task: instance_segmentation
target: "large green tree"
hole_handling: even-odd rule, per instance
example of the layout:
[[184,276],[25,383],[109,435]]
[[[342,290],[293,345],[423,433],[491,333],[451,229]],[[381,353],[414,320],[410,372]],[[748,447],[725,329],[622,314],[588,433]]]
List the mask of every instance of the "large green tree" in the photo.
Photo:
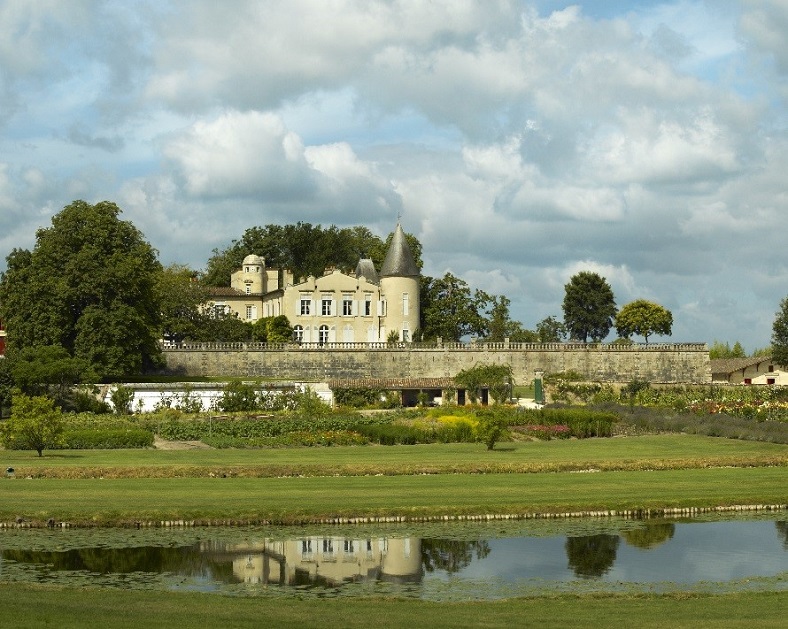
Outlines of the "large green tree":
[[634,334],[644,337],[646,344],[651,334],[671,335],[673,320],[672,313],[660,305],[643,299],[638,299],[623,306],[620,311],[616,314],[615,321],[616,330],[620,337],[629,338]]
[[207,316],[200,307],[210,300],[209,290],[200,280],[196,272],[184,265],[173,264],[162,269],[156,274],[156,297],[160,305],[162,338],[177,343],[186,340],[194,340],[200,336],[200,330],[204,325]]
[[485,315],[485,311],[492,300],[488,294],[478,289],[472,291],[467,283],[448,272],[441,278],[422,277],[421,292],[421,328],[422,340],[433,341],[440,338],[446,341],[459,341],[463,336],[474,335],[480,337],[487,337],[489,329],[489,322]]
[[589,338],[596,343],[603,340],[609,333],[613,325],[613,318],[616,314],[616,306],[613,291],[605,279],[597,273],[585,271],[572,276],[565,286],[565,295],[562,307],[564,314],[564,323],[571,339],[586,342]]
[[780,302],[780,309],[776,314],[773,324],[772,343],[772,358],[774,362],[782,366],[788,365],[788,296]]
[[0,316],[6,323],[9,348],[13,351],[39,346],[62,346],[73,356],[87,362],[99,378],[110,379],[137,373],[159,363],[160,310],[155,290],[156,277],[161,268],[155,251],[132,223],[119,218],[121,211],[114,203],[106,201],[92,205],[84,201],[75,201],[52,218],[51,227],[38,230],[33,251],[15,249],[7,258],[7,269],[0,280],[3,298],[0,307]]

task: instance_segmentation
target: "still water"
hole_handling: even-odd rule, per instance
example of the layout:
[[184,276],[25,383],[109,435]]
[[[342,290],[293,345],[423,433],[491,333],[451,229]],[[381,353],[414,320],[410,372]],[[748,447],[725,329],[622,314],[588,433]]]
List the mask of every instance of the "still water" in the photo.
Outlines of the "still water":
[[712,516],[679,520],[532,521],[513,523],[336,528],[275,528],[151,530],[0,530],[0,582],[17,581],[60,583],[77,586],[87,584],[136,589],[195,590],[244,595],[349,596],[367,594],[401,595],[436,600],[489,599],[560,592],[638,591],[701,591],[788,590],[788,515],[781,513],[734,519]]

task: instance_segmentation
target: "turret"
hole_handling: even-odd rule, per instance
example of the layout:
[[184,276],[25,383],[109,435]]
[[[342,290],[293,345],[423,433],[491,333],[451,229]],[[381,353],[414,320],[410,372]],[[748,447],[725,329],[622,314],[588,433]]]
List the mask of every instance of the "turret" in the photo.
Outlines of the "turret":
[[394,330],[399,340],[407,342],[412,341],[412,336],[419,326],[420,298],[420,273],[401,225],[398,223],[380,272],[380,286],[387,305],[385,314],[386,330],[384,338]]

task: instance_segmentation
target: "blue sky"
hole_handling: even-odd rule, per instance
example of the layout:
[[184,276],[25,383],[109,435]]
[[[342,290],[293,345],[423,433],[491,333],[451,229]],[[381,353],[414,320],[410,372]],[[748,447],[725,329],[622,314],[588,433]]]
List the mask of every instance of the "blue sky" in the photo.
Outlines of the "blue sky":
[[550,0],[316,1],[190,1],[6,0],[0,3],[0,270],[13,247],[32,247],[35,231],[72,200],[113,200],[159,251],[162,262],[203,267],[214,248],[224,248],[251,226],[301,222],[343,226],[364,224],[383,237],[400,221],[424,244],[425,273],[436,277],[450,271],[475,287],[511,298],[512,315],[529,328],[548,315],[560,316],[565,283],[579,270],[594,270],[609,279],[619,306],[640,298],[658,301],[674,313],[673,341],[741,341],[749,351],[768,345],[775,312],[788,292],[784,239],[788,231],[787,188],[788,2],[781,0],[588,1],[572,4]]

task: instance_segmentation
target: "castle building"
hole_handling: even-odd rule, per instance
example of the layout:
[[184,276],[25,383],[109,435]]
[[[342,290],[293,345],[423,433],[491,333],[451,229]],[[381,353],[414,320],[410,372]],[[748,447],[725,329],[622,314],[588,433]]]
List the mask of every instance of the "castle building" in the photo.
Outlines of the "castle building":
[[320,277],[311,276],[296,284],[292,271],[266,267],[264,259],[256,255],[248,255],[240,268],[232,274],[230,287],[215,289],[212,307],[251,322],[266,317],[285,315],[294,329],[294,340],[305,343],[360,342],[385,342],[393,332],[399,342],[410,342],[419,325],[420,303],[420,274],[401,225],[397,224],[391,243],[379,272],[369,258],[360,258],[354,274],[347,274],[333,268]]

